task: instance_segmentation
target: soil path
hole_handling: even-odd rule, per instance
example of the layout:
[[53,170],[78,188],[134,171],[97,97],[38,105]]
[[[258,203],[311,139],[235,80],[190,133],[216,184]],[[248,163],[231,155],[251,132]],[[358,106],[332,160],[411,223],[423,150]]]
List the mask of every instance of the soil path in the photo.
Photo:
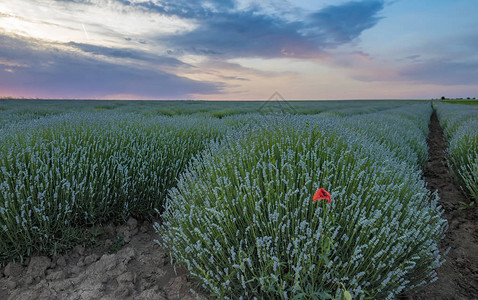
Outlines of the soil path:
[[433,113],[429,127],[428,145],[429,149],[429,159],[423,174],[428,184],[428,188],[432,191],[438,190],[440,198],[440,203],[445,210],[444,217],[448,220],[449,226],[446,237],[440,244],[441,249],[451,248],[446,258],[446,262],[438,270],[438,280],[411,297],[416,300],[433,299],[478,299],[478,216],[476,208],[461,210],[461,202],[469,202],[450,172],[446,160],[446,143],[444,139],[443,132],[435,112]]
[[24,264],[9,264],[5,267],[0,269],[0,300],[9,299],[69,299],[73,300],[88,299],[135,299],[140,300],[197,299],[189,291],[192,285],[187,279],[186,271],[171,265],[169,256],[153,240],[158,238],[151,223],[145,222],[141,224],[131,218],[126,225],[116,227],[110,224],[101,229],[101,233],[95,246],[86,248],[78,246],[63,255],[52,258],[41,256],[30,257]]

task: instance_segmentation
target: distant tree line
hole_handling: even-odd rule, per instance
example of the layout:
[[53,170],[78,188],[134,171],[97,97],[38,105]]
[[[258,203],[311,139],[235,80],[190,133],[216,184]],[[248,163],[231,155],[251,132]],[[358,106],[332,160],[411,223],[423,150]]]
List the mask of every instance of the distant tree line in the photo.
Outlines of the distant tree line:
[[19,97],[7,96],[2,96],[1,98],[0,96],[0,100],[38,100],[42,98],[23,97]]
[[476,100],[476,98],[474,97],[469,97],[465,98],[461,97],[453,98],[448,98],[444,96],[443,96],[439,99],[444,100]]

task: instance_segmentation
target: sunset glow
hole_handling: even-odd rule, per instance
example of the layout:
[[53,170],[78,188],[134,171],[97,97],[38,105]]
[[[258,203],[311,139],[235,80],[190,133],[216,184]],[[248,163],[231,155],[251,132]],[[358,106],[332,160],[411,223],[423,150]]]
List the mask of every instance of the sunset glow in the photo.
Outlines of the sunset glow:
[[270,0],[258,2],[246,0],[205,1],[135,0],[17,0],[0,2],[0,97],[127,99],[167,99],[256,100],[266,99],[276,90],[289,99],[381,99],[396,98],[478,97],[478,7],[474,0],[448,1],[386,1],[376,0],[354,1],[286,1]]

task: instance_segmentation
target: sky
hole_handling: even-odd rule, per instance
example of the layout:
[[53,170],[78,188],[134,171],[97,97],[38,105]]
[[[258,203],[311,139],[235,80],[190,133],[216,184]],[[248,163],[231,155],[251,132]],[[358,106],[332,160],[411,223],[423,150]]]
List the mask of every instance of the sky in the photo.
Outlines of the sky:
[[265,0],[261,1],[237,0],[1,0],[0,5],[0,97],[72,99],[164,99],[221,100],[266,100],[276,91],[288,100],[365,99],[426,99],[442,97],[478,97],[478,0],[367,0],[359,1]]

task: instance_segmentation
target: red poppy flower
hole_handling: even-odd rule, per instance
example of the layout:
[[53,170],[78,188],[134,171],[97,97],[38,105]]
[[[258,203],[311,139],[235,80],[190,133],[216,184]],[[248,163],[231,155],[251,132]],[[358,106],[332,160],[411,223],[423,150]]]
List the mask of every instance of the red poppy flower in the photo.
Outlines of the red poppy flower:
[[316,191],[316,192],[313,197],[313,201],[315,202],[319,200],[327,200],[327,204],[331,203],[331,197],[330,193],[325,190],[326,189],[320,188]]

